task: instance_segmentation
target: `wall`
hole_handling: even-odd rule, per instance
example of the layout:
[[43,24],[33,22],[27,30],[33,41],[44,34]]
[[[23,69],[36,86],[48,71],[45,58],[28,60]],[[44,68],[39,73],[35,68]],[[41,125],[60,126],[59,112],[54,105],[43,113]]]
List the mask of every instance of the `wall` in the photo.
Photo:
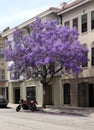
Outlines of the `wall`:
[[[85,44],[86,43],[89,50],[88,56],[91,61],[91,58],[91,45],[94,40],[94,30],[91,30],[91,11],[94,10],[94,2],[90,2],[86,4],[76,8],[64,14],[62,14],[62,18],[63,24],[63,26],[65,21],[70,21],[70,26],[72,29],[72,21],[73,19],[78,17],[78,31],[80,35],[79,34],[79,39],[81,43],[81,44]],[[91,67],[91,62],[90,60],[88,63],[88,67],[83,68],[83,73],[80,74],[80,77],[90,77],[94,76],[94,69],[92,65]],[[87,20],[88,24],[88,31],[84,33],[81,33],[81,16],[86,13],[87,13],[88,17],[88,22]]]

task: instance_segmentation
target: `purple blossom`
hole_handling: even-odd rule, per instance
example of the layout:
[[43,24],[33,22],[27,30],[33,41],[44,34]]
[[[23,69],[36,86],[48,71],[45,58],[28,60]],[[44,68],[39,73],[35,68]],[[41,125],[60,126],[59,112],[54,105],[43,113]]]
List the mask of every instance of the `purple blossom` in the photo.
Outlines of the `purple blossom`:
[[[49,74],[49,66],[53,64],[54,64],[54,67],[57,67],[57,63],[62,65],[61,69],[58,66],[58,70],[57,72],[62,69],[63,69],[63,67],[68,74],[71,70],[75,75],[79,75],[80,72],[82,72],[82,68],[81,66],[88,62],[88,58],[86,57],[86,53],[88,53],[88,49],[84,46],[81,45],[78,39],[79,37],[79,33],[78,35],[77,29],[71,29],[68,27],[57,26],[57,24],[58,24],[56,20],[46,21],[48,22],[42,22],[41,19],[37,18],[35,22],[31,23],[28,28],[32,31],[30,32],[32,33],[26,34],[26,29],[16,29],[13,35],[13,41],[7,41],[6,45],[6,49],[4,51],[6,61],[13,61],[15,65],[15,69],[21,73],[25,71],[26,73],[28,66],[31,73],[35,71],[43,76],[43,74],[44,66],[45,66],[47,73],[45,74]],[[55,71],[51,76],[57,73]],[[12,71],[13,68],[14,67],[10,67]],[[46,75],[45,75],[46,77],[48,76]]]
[[[45,92],[45,87],[49,84],[52,79],[57,76],[61,76],[61,71],[63,75],[65,73],[66,73],[70,74],[71,72],[76,76],[78,76],[82,71],[82,65],[85,65],[88,61],[88,59],[86,55],[88,53],[88,49],[84,46],[80,44],[79,39],[78,41],[79,35],[76,28],[72,29],[68,27],[57,26],[57,24],[58,24],[56,20],[46,21],[48,22],[42,22],[41,19],[37,18],[36,21],[30,24],[27,30],[25,29],[16,29],[13,35],[13,41],[7,41],[6,45],[6,49],[4,51],[6,61],[13,61],[13,63],[9,68],[10,72],[12,69],[15,73],[16,71],[15,75],[17,78],[17,74],[21,74],[25,75],[25,78],[35,77],[38,76],[40,77],[40,81],[43,85],[43,89]],[[43,101],[43,106],[45,106],[44,99]]]

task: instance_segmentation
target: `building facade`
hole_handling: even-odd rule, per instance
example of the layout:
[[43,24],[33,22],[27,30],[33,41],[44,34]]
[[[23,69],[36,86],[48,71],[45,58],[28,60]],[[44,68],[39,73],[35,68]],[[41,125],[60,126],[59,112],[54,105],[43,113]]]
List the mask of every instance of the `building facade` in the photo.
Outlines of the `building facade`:
[[81,66],[83,67],[83,71],[79,76],[79,78],[74,78],[71,76],[66,76],[62,77],[62,83],[63,101],[63,105],[67,106],[65,105],[80,107],[94,107],[94,57],[93,59],[94,53],[94,1],[92,0],[75,0],[75,1],[69,4],[66,4],[63,8],[58,14],[59,15],[61,15],[62,19],[62,25],[64,26],[68,26],[71,28],[75,27],[78,29],[79,35],[79,39],[81,43],[82,44],[86,46],[89,50],[89,51],[88,55],[87,55],[90,60],[85,66]]
[[3,96],[8,99],[8,85],[7,72],[7,63],[5,61],[3,52],[5,45],[5,39],[0,37],[0,95],[4,95]]
[[[20,99],[20,98],[27,99],[25,98],[29,95],[31,98],[31,100],[37,100],[38,104],[41,105],[42,105],[43,99],[43,94],[42,85],[39,80],[38,78],[32,79],[27,80],[23,82],[23,79],[20,77],[16,79],[18,80],[13,80],[13,78],[14,74],[10,72],[10,74],[8,71],[8,75],[9,91],[9,102],[14,103],[18,103]],[[58,8],[54,8],[52,7],[38,15],[23,23],[19,25],[18,24],[18,28],[27,28],[28,25],[36,20],[37,16],[38,17],[42,19],[42,21],[47,21],[53,19],[57,19],[59,22],[59,16],[57,16],[57,12],[60,10]],[[46,104],[48,104],[52,105],[53,103],[53,98],[52,94],[53,92],[52,87],[49,86],[51,86],[50,84],[46,91],[46,96],[45,100]],[[8,40],[12,40],[13,36],[13,31],[14,33],[15,28],[11,29],[9,29],[5,31],[4,30],[1,34],[3,38],[7,38]],[[49,97],[48,95],[49,92]]]

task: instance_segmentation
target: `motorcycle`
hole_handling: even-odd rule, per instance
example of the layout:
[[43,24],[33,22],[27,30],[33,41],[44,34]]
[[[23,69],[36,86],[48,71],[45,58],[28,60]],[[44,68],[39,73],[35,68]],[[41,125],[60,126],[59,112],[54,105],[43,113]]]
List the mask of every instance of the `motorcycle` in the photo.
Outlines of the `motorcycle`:
[[37,101],[23,100],[22,98],[19,102],[19,104],[16,108],[17,113],[18,112],[22,109],[21,108],[24,110],[38,111],[36,110],[38,110],[37,105],[38,104]]

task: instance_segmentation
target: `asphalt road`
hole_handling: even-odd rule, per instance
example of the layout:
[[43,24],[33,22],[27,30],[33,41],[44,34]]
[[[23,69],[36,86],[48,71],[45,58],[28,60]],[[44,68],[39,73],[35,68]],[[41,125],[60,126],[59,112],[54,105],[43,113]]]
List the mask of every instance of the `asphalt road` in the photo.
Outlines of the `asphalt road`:
[[25,111],[21,110],[20,112],[16,112],[15,109],[10,108],[6,108],[4,109],[0,109],[0,130],[94,130],[94,115],[92,114],[86,117],[80,116],[69,115],[67,114],[68,115],[63,114],[59,115],[43,113],[38,111],[38,112]]

